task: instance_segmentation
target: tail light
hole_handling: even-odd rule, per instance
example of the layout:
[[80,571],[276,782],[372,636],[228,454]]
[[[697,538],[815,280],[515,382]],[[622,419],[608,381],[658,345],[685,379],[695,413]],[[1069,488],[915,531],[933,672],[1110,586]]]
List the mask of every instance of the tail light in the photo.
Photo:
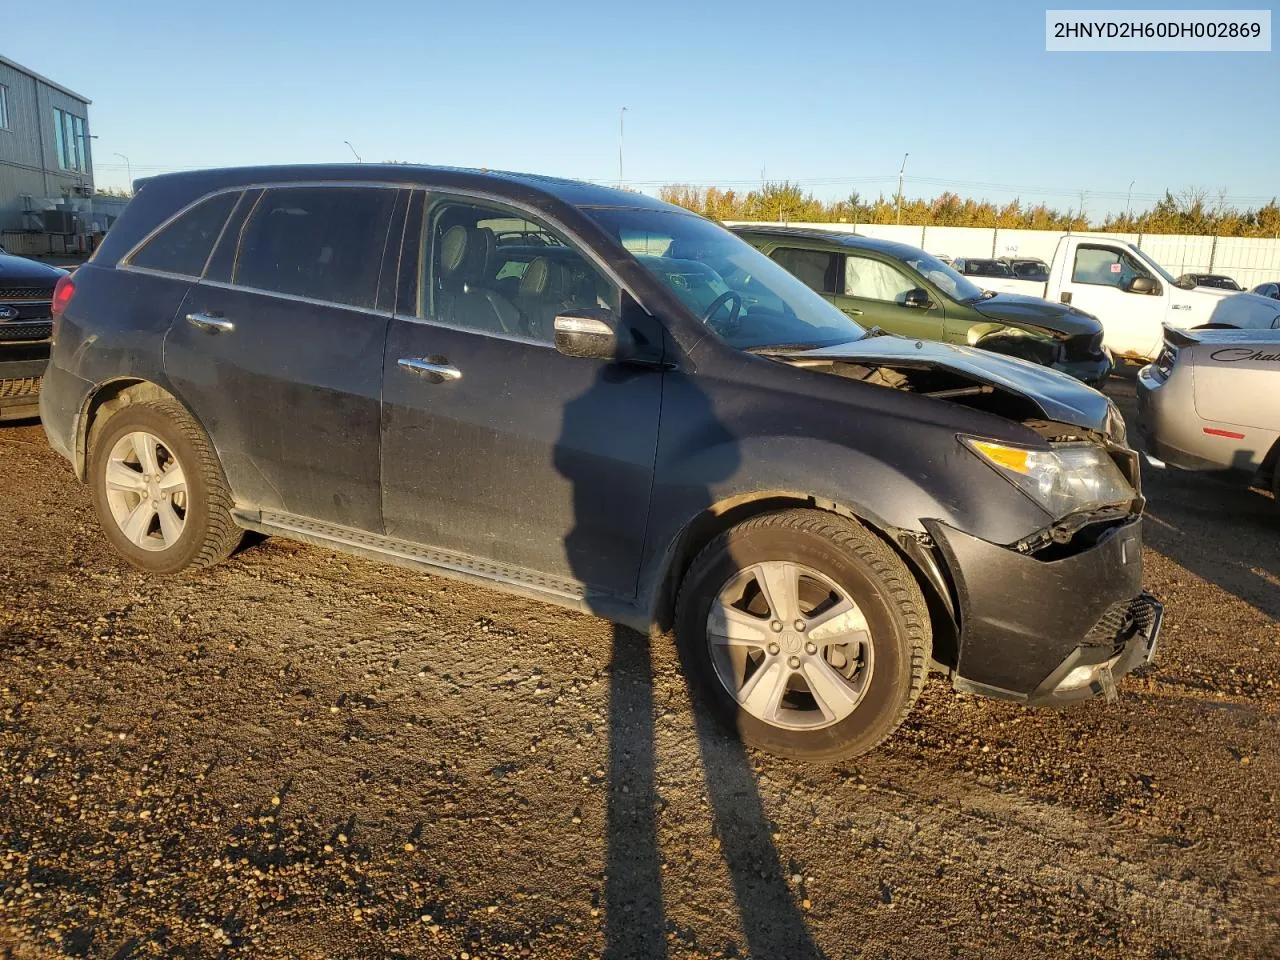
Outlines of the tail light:
[[1173,368],[1177,360],[1178,352],[1178,348],[1172,344],[1166,342],[1155,363],[1155,367],[1162,377],[1166,379],[1170,376]]
[[54,289],[51,304],[52,330],[53,338],[56,340],[61,317],[75,294],[75,285],[72,275],[66,275],[59,279]]

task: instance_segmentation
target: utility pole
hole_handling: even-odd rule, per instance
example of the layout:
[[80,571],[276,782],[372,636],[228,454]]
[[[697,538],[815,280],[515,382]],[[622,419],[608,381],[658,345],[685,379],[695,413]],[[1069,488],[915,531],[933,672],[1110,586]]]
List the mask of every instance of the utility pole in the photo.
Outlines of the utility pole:
[[1133,187],[1136,180],[1130,180],[1126,202],[1126,211],[1125,209],[1126,220],[1128,220],[1130,213],[1130,205]]
[[622,106],[619,112],[619,143],[618,166],[618,174],[619,186],[621,186],[624,180],[624,150],[625,128],[625,114],[629,108]]
[[363,163],[361,156],[357,152],[349,140],[344,140],[345,146],[346,144],[353,155],[356,159],[358,163]]
[[131,164],[129,158],[124,154],[116,152],[114,155],[122,158],[126,164],[128,191],[129,195],[132,196],[133,190],[133,182],[131,172]]
[[1084,225],[1083,229],[1087,231],[1088,229],[1088,223],[1085,211],[1086,200],[1087,196],[1087,191],[1081,189],[1080,194],[1080,202],[1079,215]]
[[897,200],[897,207],[896,220],[897,224],[901,225],[901,208],[903,196],[903,183],[905,167],[909,154],[904,152],[904,157],[900,168],[898,180],[899,180]]

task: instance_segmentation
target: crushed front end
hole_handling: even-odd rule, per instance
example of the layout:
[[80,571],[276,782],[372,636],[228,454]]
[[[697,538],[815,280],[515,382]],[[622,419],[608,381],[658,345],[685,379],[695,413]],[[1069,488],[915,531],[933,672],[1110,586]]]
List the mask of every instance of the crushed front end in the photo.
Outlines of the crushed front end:
[[[953,680],[956,689],[1038,705],[1061,704],[1102,694],[1113,700],[1116,679],[1153,659],[1164,613],[1160,603],[1142,589],[1142,495],[1138,456],[1124,445],[1123,433],[1114,434],[1096,447],[1105,451],[1134,494],[1128,502],[1069,514],[1014,544],[994,544],[934,520],[924,523],[949,572],[960,626]],[[1043,433],[1052,433],[1052,425],[1043,425]]]

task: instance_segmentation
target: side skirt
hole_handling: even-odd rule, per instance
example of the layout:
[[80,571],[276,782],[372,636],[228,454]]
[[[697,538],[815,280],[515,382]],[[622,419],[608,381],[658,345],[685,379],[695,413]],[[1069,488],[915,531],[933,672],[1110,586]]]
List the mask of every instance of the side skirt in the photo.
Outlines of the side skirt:
[[649,629],[648,617],[632,603],[618,597],[592,594],[582,582],[559,578],[529,570],[286,513],[238,508],[232,512],[235,520],[243,528],[271,536],[277,536],[421,571],[602,617],[647,633]]

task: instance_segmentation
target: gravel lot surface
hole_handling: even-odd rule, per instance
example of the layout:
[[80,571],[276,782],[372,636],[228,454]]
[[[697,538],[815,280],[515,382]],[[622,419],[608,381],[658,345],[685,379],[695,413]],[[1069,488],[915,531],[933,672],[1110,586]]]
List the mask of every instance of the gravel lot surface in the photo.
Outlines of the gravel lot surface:
[[1148,475],[1147,586],[1168,604],[1158,663],[1120,685],[1120,701],[1042,712],[954,693],[934,676],[908,724],[878,753],[837,767],[806,767],[751,753],[693,719],[673,649],[594,618],[280,540],[254,542],[217,570],[153,581],[117,563],[99,532],[85,493],[33,423],[0,428],[0,765],[0,956],[191,957],[763,957],[1280,956],[1280,510],[1270,498],[1195,477]]

